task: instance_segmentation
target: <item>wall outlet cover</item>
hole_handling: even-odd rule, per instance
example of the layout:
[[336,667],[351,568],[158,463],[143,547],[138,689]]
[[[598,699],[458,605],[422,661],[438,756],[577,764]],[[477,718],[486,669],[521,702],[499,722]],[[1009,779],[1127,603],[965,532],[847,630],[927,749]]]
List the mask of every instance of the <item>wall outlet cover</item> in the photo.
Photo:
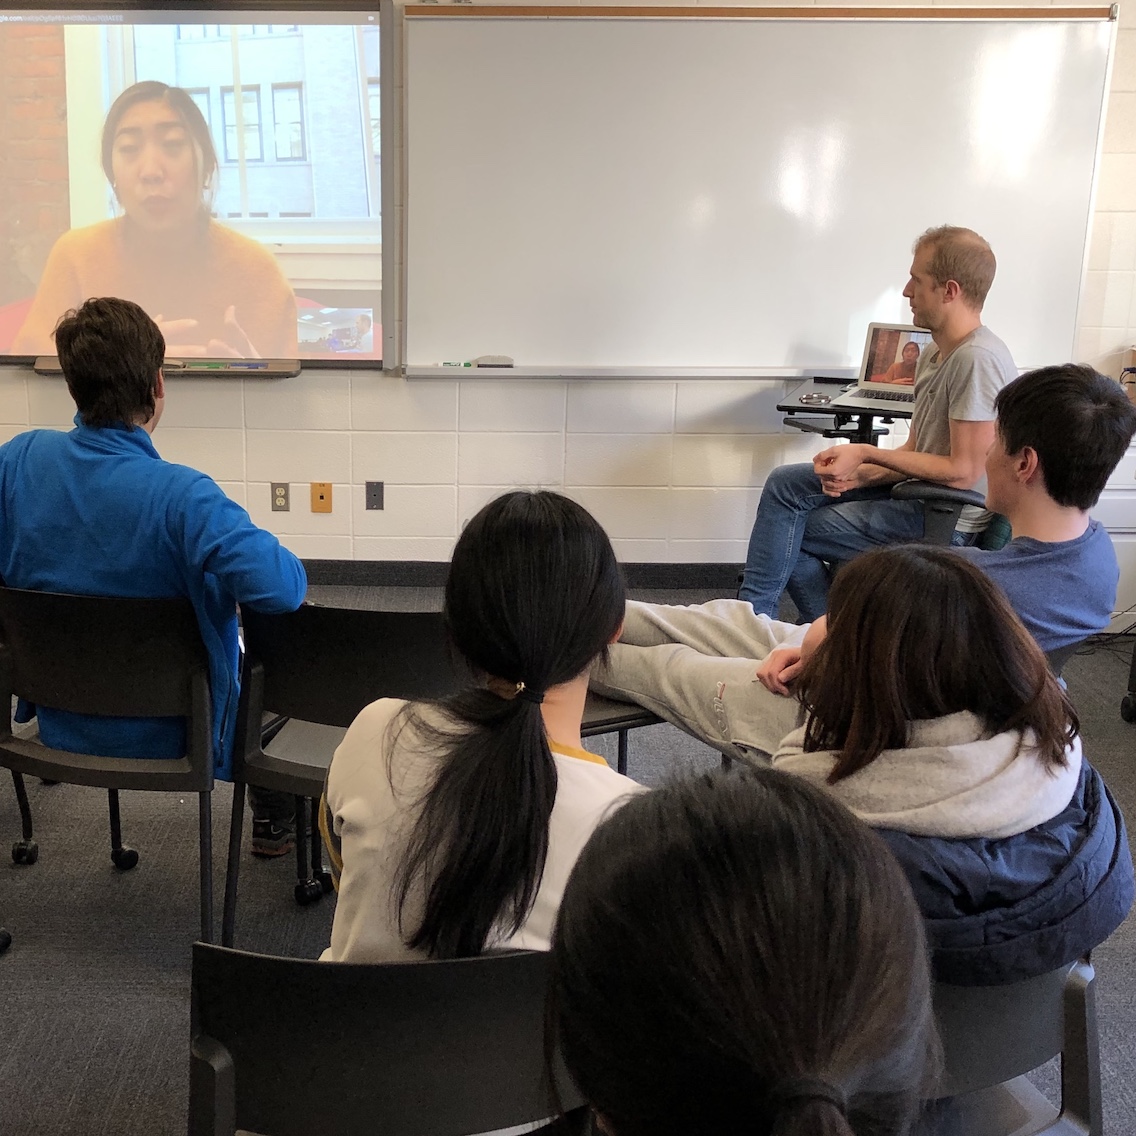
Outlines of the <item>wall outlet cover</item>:
[[313,482],[309,484],[311,489],[311,512],[316,513],[329,513],[333,512],[332,503],[332,483],[326,482]]
[[384,510],[384,483],[380,481],[367,481],[365,484],[365,506],[367,510]]
[[290,483],[270,483],[271,499],[271,511],[290,511]]

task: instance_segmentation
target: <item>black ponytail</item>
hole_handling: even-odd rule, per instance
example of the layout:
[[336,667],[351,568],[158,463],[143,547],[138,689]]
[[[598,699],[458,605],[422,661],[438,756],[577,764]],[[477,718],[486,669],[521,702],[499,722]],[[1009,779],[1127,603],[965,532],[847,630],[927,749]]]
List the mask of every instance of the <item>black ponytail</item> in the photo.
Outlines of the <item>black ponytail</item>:
[[[453,645],[492,688],[471,690],[432,705],[427,711],[411,705],[397,727],[400,737],[407,728],[440,757],[438,773],[426,793],[394,875],[400,925],[407,946],[424,950],[433,958],[476,955],[494,938],[507,938],[521,928],[536,897],[548,851],[548,826],[557,791],[555,767],[538,702],[547,689],[573,680],[604,651],[622,622],[626,592],[607,534],[581,506],[554,492],[511,492],[484,507],[466,527],[454,551],[444,599],[446,623]],[[426,897],[422,922],[414,929],[401,926],[409,895],[421,889]]]

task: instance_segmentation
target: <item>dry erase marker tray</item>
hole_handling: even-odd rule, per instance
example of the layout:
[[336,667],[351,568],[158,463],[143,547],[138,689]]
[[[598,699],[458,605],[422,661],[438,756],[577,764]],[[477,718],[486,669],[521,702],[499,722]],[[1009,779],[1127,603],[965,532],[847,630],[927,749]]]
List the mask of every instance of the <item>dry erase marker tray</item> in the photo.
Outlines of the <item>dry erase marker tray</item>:
[[[166,378],[185,376],[199,378],[278,378],[295,376],[300,373],[301,365],[299,359],[166,359],[163,364],[163,372]],[[34,364],[34,372],[45,375],[58,375],[63,373],[57,356],[38,356]]]

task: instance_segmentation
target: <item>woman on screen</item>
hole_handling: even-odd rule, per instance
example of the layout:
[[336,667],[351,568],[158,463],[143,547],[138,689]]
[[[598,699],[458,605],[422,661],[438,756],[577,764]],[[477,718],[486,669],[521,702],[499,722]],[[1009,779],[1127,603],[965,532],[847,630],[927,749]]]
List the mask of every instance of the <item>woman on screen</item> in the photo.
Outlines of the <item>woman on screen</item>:
[[912,340],[904,344],[901,353],[901,358],[890,365],[882,375],[872,376],[873,380],[900,385],[913,385],[917,365],[921,352],[919,344]]
[[186,91],[157,81],[143,81],[124,90],[113,103],[104,122],[101,143],[102,165],[122,212],[116,218],[64,233],[51,250],[32,307],[12,346],[13,354],[53,354],[52,331],[61,314],[92,296],[112,295],[138,302],[160,324],[169,357],[293,357],[298,353],[295,296],[272,254],[261,244],[215,221],[209,211],[219,164],[205,117]]

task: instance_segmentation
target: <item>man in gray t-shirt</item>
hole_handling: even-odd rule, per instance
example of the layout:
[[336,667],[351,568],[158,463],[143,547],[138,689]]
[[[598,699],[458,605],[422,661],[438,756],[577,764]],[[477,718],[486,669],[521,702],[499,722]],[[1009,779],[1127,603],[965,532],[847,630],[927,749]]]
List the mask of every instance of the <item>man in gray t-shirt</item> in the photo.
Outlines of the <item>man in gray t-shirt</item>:
[[[917,478],[955,487],[982,490],[985,455],[994,438],[994,397],[1017,373],[1007,346],[981,323],[981,309],[995,273],[995,258],[988,244],[972,230],[945,226],[925,232],[916,242],[909,280],[904,292],[910,303],[914,324],[930,329],[934,346],[922,354],[915,377],[913,418],[908,440],[895,450],[857,443],[836,446],[819,453],[812,463],[778,467],[765,482],[751,536],[739,598],[749,601],[757,613],[776,617],[782,591],[787,589],[805,622],[825,613],[831,563],[846,561],[867,548],[923,537],[923,516],[920,502],[890,500],[890,486],[906,478]],[[969,543],[989,518],[981,509],[965,511],[955,535],[955,543]]]

